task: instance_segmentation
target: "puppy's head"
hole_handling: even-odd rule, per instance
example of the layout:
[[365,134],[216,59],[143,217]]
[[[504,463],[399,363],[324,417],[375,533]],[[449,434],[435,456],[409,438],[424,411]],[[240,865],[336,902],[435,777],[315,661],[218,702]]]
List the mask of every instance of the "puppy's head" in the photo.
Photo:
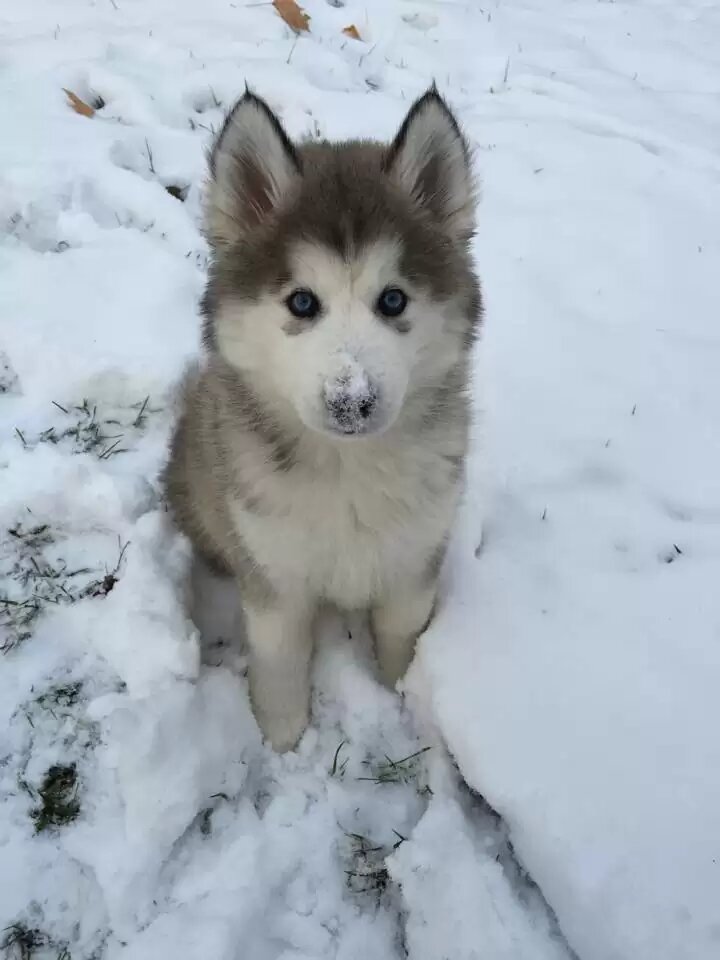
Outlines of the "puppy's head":
[[432,385],[456,365],[469,346],[479,311],[479,294],[467,248],[474,229],[474,193],[467,145],[449,108],[433,87],[413,105],[393,142],[292,143],[275,114],[262,99],[246,92],[229,115],[211,153],[205,227],[214,253],[205,306],[209,346],[253,383],[255,389],[273,397],[306,426],[338,438],[362,436],[383,431],[394,423],[412,393]]

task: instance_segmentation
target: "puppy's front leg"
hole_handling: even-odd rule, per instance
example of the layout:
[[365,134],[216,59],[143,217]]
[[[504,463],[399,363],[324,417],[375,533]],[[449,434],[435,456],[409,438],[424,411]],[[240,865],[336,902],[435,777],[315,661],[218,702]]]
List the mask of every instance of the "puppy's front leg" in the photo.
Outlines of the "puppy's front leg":
[[294,747],[308,724],[309,716],[310,690],[309,666],[312,654],[312,611],[309,604],[303,600],[286,600],[279,598],[270,606],[244,606],[249,652],[249,675],[250,695],[256,719],[261,730],[274,749],[283,752]]
[[428,625],[432,615],[436,597],[437,584],[420,580],[396,585],[386,593],[371,611],[371,622],[381,677],[384,683],[392,688],[405,673],[413,657],[416,640]]

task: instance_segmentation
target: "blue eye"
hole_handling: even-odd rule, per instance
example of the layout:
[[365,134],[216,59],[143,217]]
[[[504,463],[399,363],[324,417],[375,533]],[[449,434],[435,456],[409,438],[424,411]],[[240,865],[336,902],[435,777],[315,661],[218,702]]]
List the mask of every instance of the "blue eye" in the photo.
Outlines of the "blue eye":
[[400,289],[395,287],[389,287],[382,292],[377,302],[377,308],[381,314],[387,317],[396,317],[403,313],[406,308],[408,301],[406,294]]
[[320,309],[320,303],[318,299],[311,291],[305,290],[296,290],[285,301],[288,308],[293,315],[299,318],[308,319],[314,318],[318,313]]

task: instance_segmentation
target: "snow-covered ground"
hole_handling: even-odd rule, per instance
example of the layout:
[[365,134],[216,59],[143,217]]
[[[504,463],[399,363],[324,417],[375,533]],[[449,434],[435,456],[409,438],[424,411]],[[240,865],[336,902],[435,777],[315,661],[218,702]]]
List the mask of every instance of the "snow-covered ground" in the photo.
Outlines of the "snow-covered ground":
[[[720,955],[720,481],[720,7],[711,0],[489,0],[484,4],[431,0],[306,1],[312,31],[297,39],[268,4],[216,0],[2,0],[0,23],[0,629],[0,940],[7,956],[81,960],[397,960],[712,960]],[[402,699],[376,684],[366,644],[327,622],[316,669],[313,724],[295,753],[278,758],[262,745],[248,705],[241,650],[215,645],[202,668],[197,635],[183,614],[188,550],[168,526],[156,482],[173,416],[172,387],[198,346],[197,307],[207,252],[198,230],[205,146],[245,80],[271,101],[294,136],[390,135],[411,99],[434,77],[457,109],[474,144],[484,189],[476,254],[486,290],[487,325],[478,365],[478,441],[440,614],[422,642]],[[62,87],[99,109],[91,119],[70,110]],[[362,40],[342,35],[354,23]]]

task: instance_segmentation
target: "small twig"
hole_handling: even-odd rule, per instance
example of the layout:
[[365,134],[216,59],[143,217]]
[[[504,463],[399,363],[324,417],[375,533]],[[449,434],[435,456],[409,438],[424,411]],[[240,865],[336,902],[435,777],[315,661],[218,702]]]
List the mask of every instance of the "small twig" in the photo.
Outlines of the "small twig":
[[113,572],[115,574],[119,572],[121,564],[128,549],[130,545],[130,541],[126,541],[124,545],[121,545],[121,540],[118,536],[118,545],[120,549],[118,560],[115,568]]
[[149,401],[149,394],[143,401],[139,412],[133,423],[134,427],[138,427],[141,425],[144,413],[146,408]]
[[375,42],[366,52],[361,55],[358,62],[358,66],[361,66],[364,60],[373,52],[377,45]]
[[393,828],[392,832],[398,837],[397,842],[393,844],[393,850],[397,850],[402,843],[407,842],[408,838],[404,836],[398,831]]
[[17,427],[16,426],[15,431],[17,435],[20,439],[24,447],[27,447],[27,442],[21,430]]
[[394,761],[390,761],[393,766],[396,767],[408,762],[427,752],[433,748],[429,745],[407,756],[400,760]]
[[364,854],[376,852],[380,852],[383,849],[381,845],[371,846],[368,837],[358,833],[348,832],[345,834],[359,845],[359,852]]
[[109,459],[109,457],[115,453],[123,452],[116,449],[120,443],[122,439],[121,435],[117,440],[104,450],[99,456],[99,460]]
[[63,413],[68,414],[69,410],[57,402],[53,400],[52,404],[62,411]]
[[151,173],[155,174],[156,172],[154,165],[152,151],[150,147],[149,142],[147,138],[145,138],[145,142],[149,163],[149,168]]

